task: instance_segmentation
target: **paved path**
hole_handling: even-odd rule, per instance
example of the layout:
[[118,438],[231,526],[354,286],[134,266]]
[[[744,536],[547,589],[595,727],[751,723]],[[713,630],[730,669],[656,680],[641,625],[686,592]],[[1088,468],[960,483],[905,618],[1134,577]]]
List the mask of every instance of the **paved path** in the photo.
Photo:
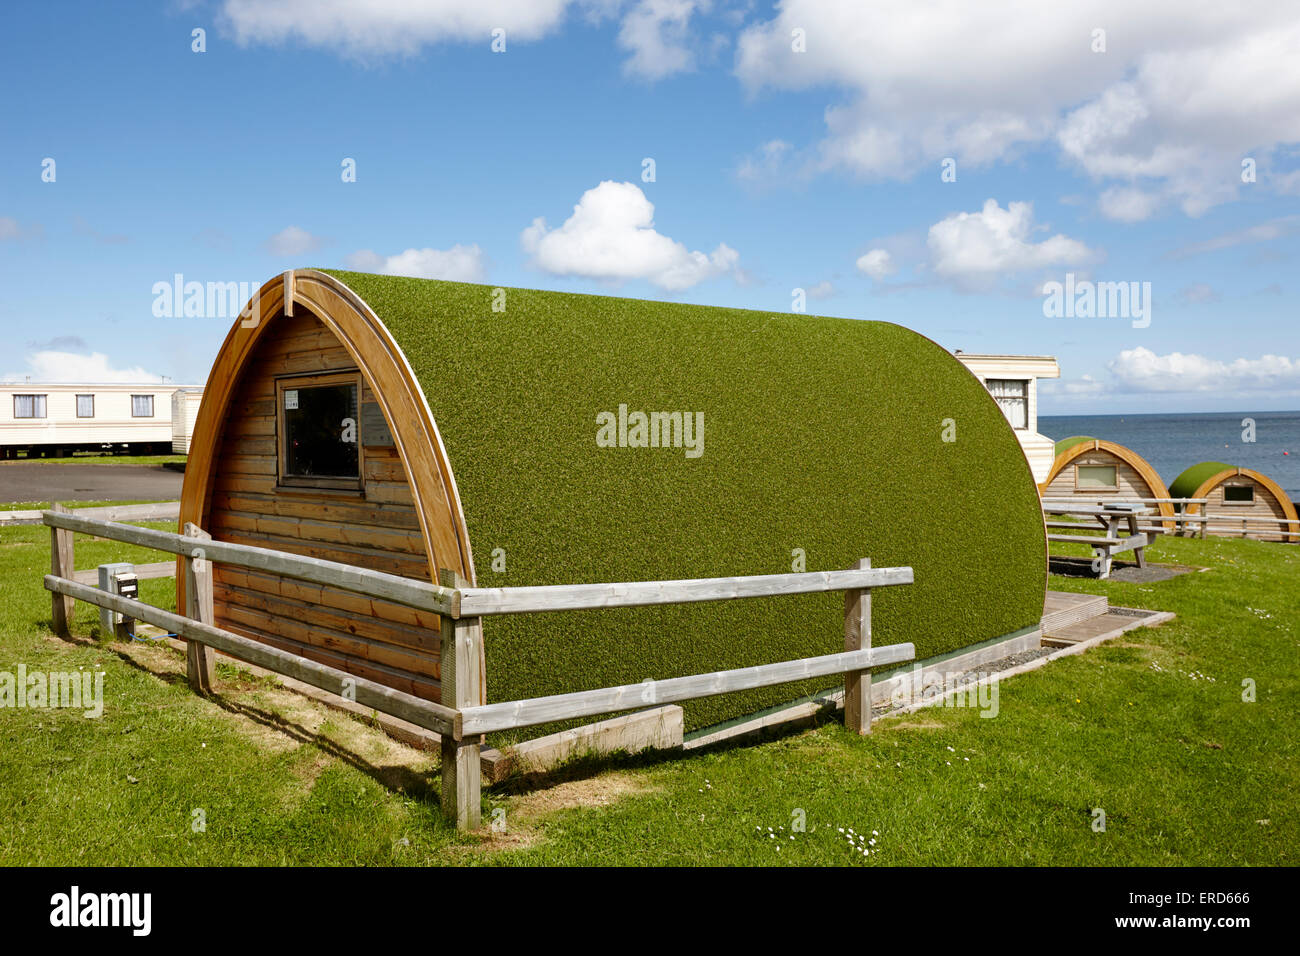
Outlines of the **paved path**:
[[78,464],[9,462],[0,464],[0,502],[29,502],[79,500],[177,500],[180,496],[183,480],[183,474],[156,465]]

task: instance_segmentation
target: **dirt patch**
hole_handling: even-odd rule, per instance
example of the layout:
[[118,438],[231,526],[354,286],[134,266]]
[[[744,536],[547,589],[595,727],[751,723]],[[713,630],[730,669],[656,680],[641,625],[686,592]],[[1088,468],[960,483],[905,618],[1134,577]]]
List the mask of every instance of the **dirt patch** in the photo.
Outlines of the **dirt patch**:
[[592,778],[568,781],[546,789],[523,795],[514,799],[507,810],[525,818],[542,816],[563,810],[577,808],[596,808],[608,806],[628,795],[656,792],[658,788],[650,787],[643,781],[629,774],[613,773]]
[[492,831],[490,821],[486,821],[479,841],[471,845],[457,848],[463,855],[481,855],[522,850],[530,848],[541,842],[542,837],[540,832],[536,827],[526,824],[512,823],[507,815],[505,830]]
[[932,721],[898,721],[900,722],[890,724],[890,728],[896,730],[921,730],[938,729],[946,726],[940,722]]
[[[568,809],[596,809],[609,806],[626,797],[656,792],[660,790],[629,774],[608,773],[597,777],[573,780],[511,798],[502,806],[487,813],[484,818],[479,842],[463,848],[465,853],[475,855],[528,849],[542,841],[543,835],[539,825],[546,816]],[[499,811],[504,811],[504,816],[493,817]],[[494,819],[499,829],[493,829]]]

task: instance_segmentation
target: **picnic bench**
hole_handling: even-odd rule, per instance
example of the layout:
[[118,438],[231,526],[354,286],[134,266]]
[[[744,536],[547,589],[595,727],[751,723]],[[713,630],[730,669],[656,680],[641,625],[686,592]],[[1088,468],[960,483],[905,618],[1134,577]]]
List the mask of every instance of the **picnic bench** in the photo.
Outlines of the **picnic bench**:
[[[1049,542],[1083,544],[1093,548],[1095,556],[1099,559],[1099,579],[1109,578],[1113,560],[1117,554],[1132,550],[1139,567],[1146,567],[1144,548],[1152,542],[1155,534],[1139,526],[1139,518],[1149,515],[1155,510],[1144,505],[1122,504],[1104,505],[1044,505],[1044,514],[1067,516],[1077,520],[1045,520]],[[1100,530],[1101,534],[1076,534],[1060,533],[1065,530],[1080,531]],[[1093,519],[1094,525],[1079,519]]]

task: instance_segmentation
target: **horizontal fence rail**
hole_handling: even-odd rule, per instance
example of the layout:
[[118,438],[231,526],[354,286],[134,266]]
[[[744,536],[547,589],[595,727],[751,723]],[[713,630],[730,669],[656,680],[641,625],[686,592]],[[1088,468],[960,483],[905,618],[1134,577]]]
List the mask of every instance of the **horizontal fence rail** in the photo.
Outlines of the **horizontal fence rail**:
[[459,615],[468,617],[550,611],[616,608],[814,593],[907,584],[913,583],[913,570],[909,567],[842,570],[733,577],[596,584],[557,585],[501,588],[463,588],[460,592]]
[[[175,520],[179,518],[179,501],[118,506],[99,506],[77,509],[78,515],[109,521],[152,521]],[[0,527],[19,525],[38,525],[43,523],[44,510],[23,510],[21,511],[0,511]]]
[[912,660],[916,654],[913,644],[906,643],[699,675],[648,681],[643,683],[466,708],[461,711],[465,735],[485,733],[680,701],[796,681],[807,678],[857,671]]
[[[1142,498],[1108,499],[1079,496],[1071,498],[1042,498],[1041,503],[1044,515],[1093,514],[1088,507],[1081,507],[1080,501],[1099,507],[1110,506],[1171,504],[1180,509],[1171,515],[1154,513],[1143,516],[1142,520],[1150,525],[1145,531],[1160,531],[1162,527],[1171,524],[1175,526],[1174,533],[1204,536],[1208,534],[1263,538],[1268,537],[1292,540],[1300,537],[1300,520],[1275,516],[1234,514],[1229,511],[1206,512],[1209,498]],[[1064,527],[1059,522],[1049,522],[1048,527]],[[1193,514],[1186,510],[1190,507],[1199,508]],[[1080,523],[1080,527],[1091,527],[1085,523]]]
[[1089,497],[1082,495],[1072,497],[1054,498],[1046,497],[1042,499],[1044,507],[1057,504],[1077,504],[1081,501],[1093,502],[1099,505],[1115,503],[1124,504],[1138,503],[1143,504],[1158,504],[1162,503],[1177,504],[1207,504],[1209,499],[1203,498],[1182,498],[1160,497],[1142,498],[1144,497],[1115,499]]
[[149,605],[51,574],[43,578],[46,589],[143,621],[250,663],[270,669],[338,695],[350,688],[356,702],[399,717],[425,728],[457,740],[461,739],[460,713],[453,709],[307,659],[260,642]]
[[46,511],[43,522],[54,528],[95,535],[187,557],[199,556],[209,560],[268,572],[354,592],[441,614],[455,613],[455,591],[429,583],[341,563],[252,546],[212,540],[199,541],[174,533],[84,517],[74,513]]

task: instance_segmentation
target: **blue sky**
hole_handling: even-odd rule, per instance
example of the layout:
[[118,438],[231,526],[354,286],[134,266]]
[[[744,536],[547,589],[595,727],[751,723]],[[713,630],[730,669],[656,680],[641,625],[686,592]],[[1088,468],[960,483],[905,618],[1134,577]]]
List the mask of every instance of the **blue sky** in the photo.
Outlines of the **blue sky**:
[[[154,284],[182,273],[188,281],[259,283],[288,267],[343,267],[789,312],[800,287],[809,312],[898,322],[963,351],[1056,354],[1064,376],[1043,390],[1042,414],[1300,408],[1300,349],[1295,302],[1300,222],[1300,13],[1265,5],[1229,18],[1213,3],[1080,3],[1064,14],[1021,3],[663,0],[308,3],[304,1],[39,5],[12,8],[0,47],[0,323],[7,343],[0,375],[39,378],[159,375],[202,383],[230,319],[154,317]],[[1149,326],[1121,317],[1045,317],[1042,285],[1076,279],[1151,283]],[[356,182],[341,181],[343,159],[356,160]],[[505,29],[505,52],[492,52],[493,27]],[[193,29],[206,30],[206,52],[193,52]],[[1254,160],[1255,182],[1242,182],[1242,160]],[[55,181],[41,181],[45,158],[55,160]],[[955,160],[956,181],[941,180],[946,158]],[[644,158],[655,160],[654,182],[642,180]]]

